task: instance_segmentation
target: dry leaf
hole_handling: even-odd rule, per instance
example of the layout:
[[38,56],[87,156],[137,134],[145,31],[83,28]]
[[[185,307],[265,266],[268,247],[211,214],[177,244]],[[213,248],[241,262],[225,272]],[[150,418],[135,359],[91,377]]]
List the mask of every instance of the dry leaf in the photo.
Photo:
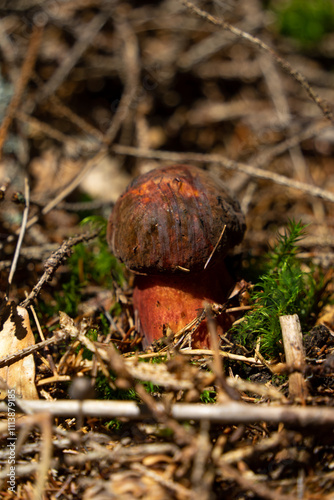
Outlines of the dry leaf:
[[323,324],[332,330],[334,330],[334,306],[333,304],[329,304],[322,310],[321,314],[317,320],[316,324],[319,325],[319,324]]
[[[33,333],[30,326],[29,316],[27,310],[21,307],[16,307],[13,303],[8,303],[0,308],[0,350],[2,358],[17,353],[23,349],[35,344]],[[16,396],[26,399],[38,399],[38,395],[35,384],[35,366],[33,354],[31,354],[16,362],[0,369],[0,376],[6,383],[8,388],[15,389]],[[4,399],[6,395],[6,391],[0,391],[0,399]]]

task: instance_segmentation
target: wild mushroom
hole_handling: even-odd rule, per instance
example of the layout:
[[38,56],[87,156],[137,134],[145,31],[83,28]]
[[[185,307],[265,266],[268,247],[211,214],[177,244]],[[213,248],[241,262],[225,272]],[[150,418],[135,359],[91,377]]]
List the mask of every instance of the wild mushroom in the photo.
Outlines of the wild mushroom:
[[[175,165],[151,171],[135,179],[117,201],[108,222],[107,240],[112,251],[135,275],[133,301],[134,309],[138,311],[143,342],[145,346],[162,337],[169,327],[173,332],[177,332],[195,318],[203,307],[203,301],[222,303],[226,300],[233,281],[225,267],[224,259],[229,249],[241,242],[245,229],[245,221],[238,202],[230,195],[220,180],[200,168],[184,165]],[[208,346],[207,329],[205,324],[201,324],[193,337],[193,346]],[[231,325],[229,317],[223,313],[219,319],[220,333]]]

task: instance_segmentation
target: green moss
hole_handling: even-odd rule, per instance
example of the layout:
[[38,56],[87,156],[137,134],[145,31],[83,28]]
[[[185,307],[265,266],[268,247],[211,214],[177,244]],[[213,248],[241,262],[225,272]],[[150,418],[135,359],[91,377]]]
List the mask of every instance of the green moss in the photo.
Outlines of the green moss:
[[212,404],[216,402],[216,392],[212,390],[204,390],[200,396],[201,403]]
[[298,41],[304,46],[311,46],[319,42],[325,34],[330,33],[334,30],[334,4],[332,0],[288,0],[290,1],[271,2],[271,7],[277,17],[277,21],[278,31],[282,34]]
[[[85,224],[89,223],[95,228],[99,228],[100,232],[95,240],[86,244],[80,243],[73,248],[73,252],[67,262],[69,272],[64,275],[64,281],[60,285],[60,289],[53,292],[54,304],[41,305],[41,311],[50,316],[57,314],[60,310],[73,317],[77,315],[77,310],[78,306],[83,299],[83,295],[87,284],[94,284],[103,288],[111,288],[114,282],[120,287],[125,285],[124,266],[111,254],[106,241],[106,229],[107,221],[100,217],[93,217],[84,219]],[[117,312],[117,306],[115,305],[114,316]]]
[[[97,399],[110,400],[127,400],[139,402],[138,396],[133,388],[127,389],[115,389],[111,387],[106,377],[100,372],[97,377],[96,380],[95,388]],[[110,378],[113,382],[117,381],[115,375],[110,371]]]
[[53,307],[52,315],[61,311],[65,312],[68,316],[75,316],[76,314],[77,308],[81,300],[81,293],[83,285],[79,282],[77,276],[72,274],[67,282],[61,285],[61,290],[54,293],[54,298],[56,302]]
[[315,270],[307,272],[302,269],[301,260],[297,257],[300,250],[298,243],[304,236],[305,228],[302,224],[291,221],[284,235],[279,235],[275,246],[267,255],[265,271],[256,284],[251,292],[251,299],[253,308],[233,330],[237,341],[251,350],[260,336],[261,351],[270,356],[276,356],[283,350],[279,317],[288,314],[298,314],[303,330],[308,328],[312,314],[317,308],[323,286],[323,280],[321,276],[315,277]]
[[68,262],[72,274],[76,276],[78,282],[82,285],[88,283],[95,283],[102,286],[110,287],[115,280],[121,288],[125,282],[123,271],[124,267],[110,251],[106,239],[106,231],[107,221],[100,217],[95,216],[87,218],[82,221],[82,225],[89,225],[100,230],[99,235],[94,242],[87,244],[77,244],[73,253]]

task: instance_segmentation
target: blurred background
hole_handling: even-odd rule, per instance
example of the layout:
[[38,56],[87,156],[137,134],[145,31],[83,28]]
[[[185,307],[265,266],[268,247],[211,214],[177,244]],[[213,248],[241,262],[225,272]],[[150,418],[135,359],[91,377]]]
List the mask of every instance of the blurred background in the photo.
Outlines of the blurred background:
[[[333,202],[289,186],[289,181],[300,181],[303,185],[316,186],[334,194],[334,128],[302,86],[278,65],[270,54],[252,42],[208,21],[177,0],[154,1],[52,0],[1,0],[0,5],[1,18],[0,43],[1,63],[0,86],[1,143],[2,153],[0,168],[1,194],[0,228],[2,288],[5,284],[24,205],[24,176],[28,176],[30,191],[30,218],[36,215],[35,222],[28,228],[19,263],[23,287],[18,296],[33,285],[42,260],[67,237],[77,232],[79,221],[92,214],[108,217],[113,203],[133,177],[158,166],[183,161],[182,153],[218,155],[223,161],[203,156],[197,164],[218,174],[237,196],[246,215],[248,231],[242,249],[246,267],[263,253],[291,218],[309,225],[303,244],[304,256],[315,260],[327,269],[333,264],[334,229]],[[215,0],[197,2],[198,7],[269,45],[297,71],[301,71],[313,89],[334,110],[334,3],[330,0],[304,1]],[[159,151],[146,155],[133,148]],[[256,167],[253,173],[242,168],[240,164]],[[228,169],[224,159],[239,163]]]

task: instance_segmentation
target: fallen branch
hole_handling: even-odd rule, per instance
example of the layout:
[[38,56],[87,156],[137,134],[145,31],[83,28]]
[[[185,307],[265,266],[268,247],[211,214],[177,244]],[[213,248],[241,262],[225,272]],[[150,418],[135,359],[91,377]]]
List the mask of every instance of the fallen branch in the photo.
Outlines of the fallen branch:
[[[279,406],[274,406],[247,404],[233,401],[227,404],[198,404],[176,403],[170,407],[170,416],[177,420],[193,420],[198,421],[207,420],[215,423],[226,424],[252,424],[258,422],[265,422],[275,424],[282,423],[295,427],[307,427],[334,426],[334,408],[322,406],[315,407]],[[80,415],[92,417],[137,419],[152,418],[152,412],[145,406],[128,401],[84,400],[86,401],[70,400],[49,401],[33,400],[17,400],[17,412],[30,413],[49,412],[52,416],[75,417]],[[7,403],[0,403],[0,412],[7,412]],[[163,404],[157,402],[156,406],[159,412],[166,411]]]
[[64,261],[70,255],[72,247],[84,241],[88,241],[94,238],[98,235],[99,231],[97,230],[91,233],[87,233],[71,238],[63,243],[56,251],[52,253],[45,263],[45,271],[41,278],[30,293],[25,300],[20,303],[20,307],[28,307],[37,296],[39,293],[43,285],[50,280],[52,276],[57,269]]

